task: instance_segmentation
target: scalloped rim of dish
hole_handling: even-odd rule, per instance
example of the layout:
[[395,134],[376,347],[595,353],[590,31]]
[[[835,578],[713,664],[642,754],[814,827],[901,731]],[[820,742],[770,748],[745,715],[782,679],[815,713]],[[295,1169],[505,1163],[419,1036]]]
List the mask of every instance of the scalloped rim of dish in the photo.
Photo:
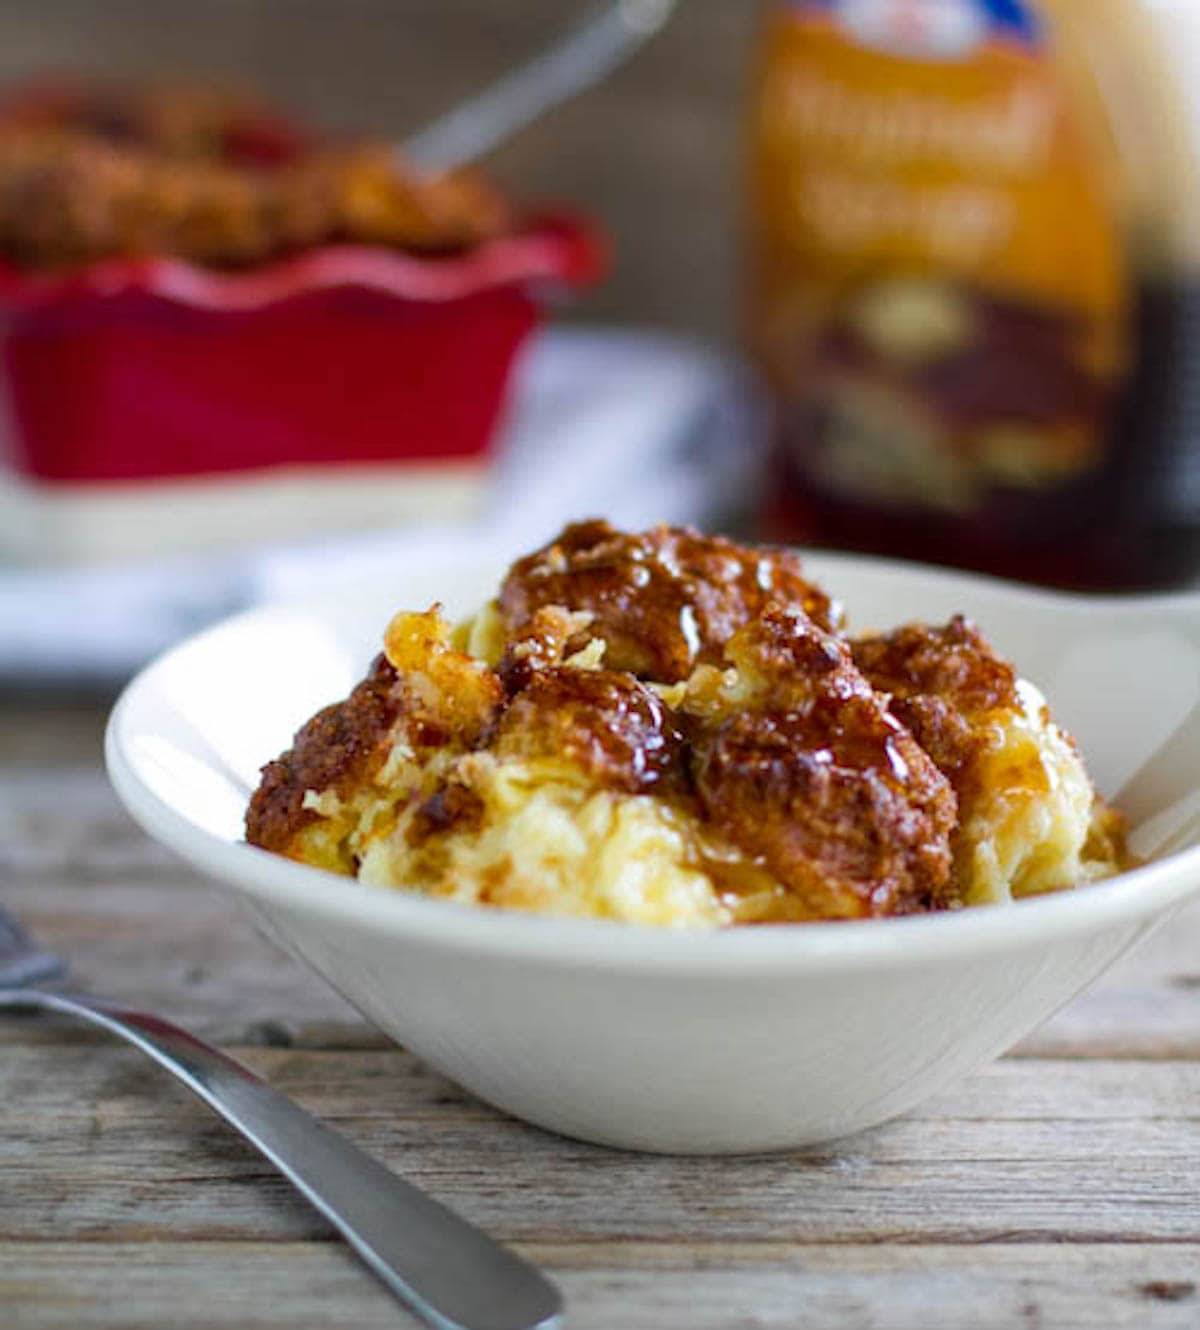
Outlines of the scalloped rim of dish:
[[407,301],[446,303],[498,287],[548,282],[574,288],[590,286],[602,276],[609,262],[608,246],[600,230],[583,216],[567,209],[528,215],[517,230],[484,242],[465,252],[436,256],[357,244],[325,245],[238,272],[209,269],[178,258],[109,259],[62,271],[25,270],[0,262],[0,309],[25,314],[140,294],[187,308],[235,312],[257,310],[315,292],[352,287],[380,292]]
[[[250,609],[196,635],[152,662],[129,684],[111,713],[105,736],[106,763],[114,787],[133,817],[146,831],[225,886],[287,908],[301,908],[333,919],[354,915],[360,924],[397,932],[437,947],[591,968],[738,976],[802,969],[825,971],[907,965],[950,948],[962,957],[1011,948],[1021,942],[1087,932],[1161,915],[1200,892],[1200,846],[1089,885],[1008,905],[974,907],[939,914],[818,924],[787,924],[708,931],[664,928],[599,919],[574,919],[489,910],[370,885],[289,860],[243,842],[226,841],[196,825],[142,783],[125,757],[120,736],[139,695],[179,652],[234,623],[251,619],[261,611]],[[1003,581],[902,562],[822,553],[822,561],[895,570],[904,577],[915,572],[965,590],[986,583],[993,592],[1077,614],[1155,609],[1200,612],[1200,595],[1185,593],[1135,597],[1086,597],[1027,588]]]

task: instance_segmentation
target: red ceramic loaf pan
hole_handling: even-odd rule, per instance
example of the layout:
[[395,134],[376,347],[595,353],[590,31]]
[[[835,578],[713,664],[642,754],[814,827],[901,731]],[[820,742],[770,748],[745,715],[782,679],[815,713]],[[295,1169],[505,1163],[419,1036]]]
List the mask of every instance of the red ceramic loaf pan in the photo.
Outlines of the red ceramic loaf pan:
[[[496,424],[514,357],[554,294],[596,282],[606,265],[606,246],[591,225],[566,213],[533,218],[516,230],[459,255],[428,257],[362,246],[327,247],[243,272],[217,272],[169,258],[100,262],[70,273],[37,273],[0,265],[0,383],[9,420],[5,432],[10,482],[46,516],[57,497],[69,496],[77,530],[88,527],[87,499],[122,498],[110,524],[125,527],[137,486],[168,493],[167,481],[223,482],[282,474],[361,475],[482,464]],[[70,556],[72,542],[51,540],[50,557]],[[126,548],[118,538],[115,553],[139,553],[138,541]]]

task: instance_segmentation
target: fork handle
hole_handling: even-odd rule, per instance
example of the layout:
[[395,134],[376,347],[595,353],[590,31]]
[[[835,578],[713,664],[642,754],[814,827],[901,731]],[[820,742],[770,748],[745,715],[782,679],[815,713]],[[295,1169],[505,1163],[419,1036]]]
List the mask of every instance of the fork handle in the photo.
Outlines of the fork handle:
[[445,170],[472,162],[564,101],[586,90],[616,69],[664,25],[680,0],[608,0],[592,6],[587,16],[548,47],[427,127],[409,137],[401,147],[405,157],[427,170]]
[[438,1330],[548,1330],[559,1323],[563,1303],[558,1289],[534,1267],[412,1185],[405,1182],[231,1058],[167,1021],[86,995],[29,988],[0,991],[0,1008],[33,1008],[65,1014],[96,1025],[138,1047],[192,1090],[263,1154],[340,1233],[374,1273],[409,1308]]

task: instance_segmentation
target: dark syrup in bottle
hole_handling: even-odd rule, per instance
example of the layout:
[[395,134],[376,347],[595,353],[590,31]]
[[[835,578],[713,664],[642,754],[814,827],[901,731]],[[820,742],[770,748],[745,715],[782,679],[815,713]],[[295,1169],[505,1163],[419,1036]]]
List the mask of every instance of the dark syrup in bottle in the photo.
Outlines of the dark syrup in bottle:
[[[1139,590],[1184,584],[1200,574],[1200,275],[1197,247],[1185,240],[1188,205],[1198,203],[1191,109],[1166,66],[1172,12],[1158,9],[1155,25],[1139,0],[795,0],[766,8],[751,120],[749,333],[775,402],[775,445],[765,525],[773,538],[961,566],[1002,576],[1080,589]],[[1087,63],[1098,41],[1125,83],[1101,83]],[[1200,21],[1181,17],[1188,38],[1198,44]]]
[[1131,320],[1134,357],[1126,381],[1115,394],[1104,430],[1106,464],[1076,483],[1042,496],[997,488],[984,507],[962,518],[834,496],[818,485],[792,459],[804,453],[804,436],[821,426],[778,409],[764,525],[770,538],[961,567],[1002,577],[1079,590],[1140,591],[1185,586],[1200,577],[1200,281],[1152,279],[1139,286]]

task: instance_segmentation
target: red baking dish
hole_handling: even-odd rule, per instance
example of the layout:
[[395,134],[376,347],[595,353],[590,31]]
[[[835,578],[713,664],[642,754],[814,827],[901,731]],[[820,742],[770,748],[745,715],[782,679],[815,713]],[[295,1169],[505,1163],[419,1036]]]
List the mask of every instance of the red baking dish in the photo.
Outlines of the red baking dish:
[[12,419],[10,464],[21,474],[47,482],[111,482],[202,475],[288,465],[469,458],[486,450],[512,359],[554,288],[582,288],[599,277],[605,253],[596,233],[578,218],[547,216],[461,256],[428,257],[357,246],[328,247],[242,273],[221,273],[171,259],[101,262],[67,275],[28,273],[0,264],[0,366]]
[[514,356],[554,295],[596,282],[606,266],[606,246],[592,225],[568,213],[534,217],[513,232],[456,255],[425,256],[356,245],[330,246],[241,272],[215,271],[170,258],[102,261],[68,273],[31,272],[0,264],[0,383],[9,420],[5,431],[8,469],[22,493],[96,495],[175,480],[207,481],[321,469],[331,477],[352,470],[482,466],[496,423]]

